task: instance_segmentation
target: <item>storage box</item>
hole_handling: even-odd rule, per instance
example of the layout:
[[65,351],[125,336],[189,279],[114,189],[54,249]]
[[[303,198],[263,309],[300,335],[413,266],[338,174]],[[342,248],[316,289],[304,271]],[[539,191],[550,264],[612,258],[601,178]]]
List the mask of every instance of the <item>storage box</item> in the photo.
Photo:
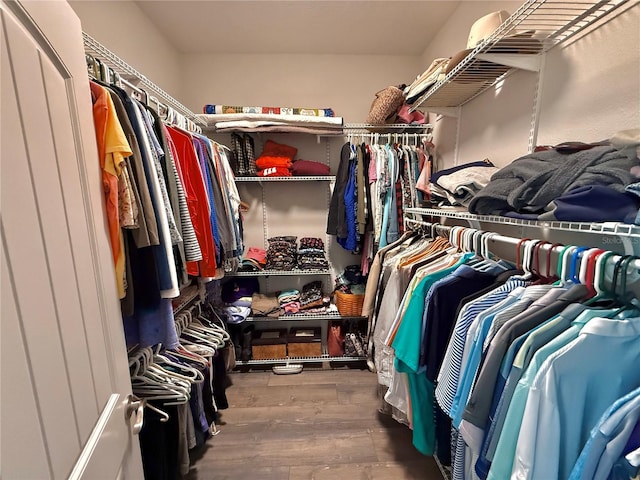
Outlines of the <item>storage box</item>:
[[255,330],[252,341],[252,358],[255,360],[282,359],[287,357],[287,334],[286,329],[273,329],[269,330]]
[[288,338],[288,353],[289,357],[314,357],[322,355],[321,333],[321,329],[317,327],[311,327],[309,328],[292,328]]

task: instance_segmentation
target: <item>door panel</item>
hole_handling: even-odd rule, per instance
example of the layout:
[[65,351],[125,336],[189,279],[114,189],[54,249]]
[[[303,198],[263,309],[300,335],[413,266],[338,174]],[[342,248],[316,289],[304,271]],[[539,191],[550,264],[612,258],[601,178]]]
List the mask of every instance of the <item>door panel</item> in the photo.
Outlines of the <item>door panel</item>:
[[[132,436],[125,412],[130,386],[122,325],[106,229],[96,145],[79,21],[66,2],[31,2],[23,4],[3,1],[0,5],[2,28],[2,120],[1,185],[2,281],[2,384],[16,386],[9,396],[2,391],[2,445],[14,444],[15,429],[31,426],[25,433],[31,441],[17,444],[12,455],[2,450],[3,478],[67,478],[73,470],[76,478],[115,478],[124,471],[124,478],[142,478],[138,440]],[[22,361],[21,368],[12,368],[12,362]],[[20,423],[25,416],[30,422]]]
[[[1,349],[2,355],[1,374],[3,379],[19,377],[22,381],[8,383],[3,381],[2,398],[2,432],[11,432],[11,438],[2,442],[2,471],[4,479],[30,478],[37,479],[50,478],[50,466],[47,456],[43,427],[39,420],[40,416],[32,413],[39,411],[33,385],[33,378],[23,340],[24,336],[20,326],[19,316],[6,260],[6,251],[2,251],[2,278],[1,314],[2,322]],[[24,454],[25,444],[33,454],[28,462],[3,461],[4,459],[21,458]],[[8,410],[18,405],[21,409],[13,411]]]

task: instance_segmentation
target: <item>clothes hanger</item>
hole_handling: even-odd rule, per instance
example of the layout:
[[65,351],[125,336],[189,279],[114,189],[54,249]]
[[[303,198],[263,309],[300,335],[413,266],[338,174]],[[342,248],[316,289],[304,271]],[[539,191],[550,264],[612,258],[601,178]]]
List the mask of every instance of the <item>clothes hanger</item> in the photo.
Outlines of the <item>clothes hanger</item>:
[[[554,250],[558,247],[563,247],[563,245],[559,243],[554,243],[550,245],[550,246],[547,252],[546,265],[546,272],[545,277],[549,279],[549,283],[554,283],[558,278],[556,274],[551,275],[552,254]],[[555,273],[555,268],[554,271]]]
[[580,259],[582,253],[588,250],[588,247],[581,246],[576,248],[572,253],[571,257],[569,275],[569,282],[576,284],[581,284],[580,279],[578,275],[579,270],[578,267],[578,262]]
[[546,245],[550,245],[550,242],[544,240],[536,241],[536,242],[532,249],[530,264],[530,269],[534,276],[538,278],[535,284],[546,284],[550,283],[549,277],[542,273],[540,262],[540,249]]
[[640,301],[634,297],[633,293],[627,290],[627,282],[629,266],[635,261],[640,259],[640,257],[631,255],[621,262],[620,268],[621,282],[621,286],[619,298],[621,302],[630,307],[640,308]]
[[581,283],[585,285],[590,288],[593,286],[588,283],[587,277],[590,267],[593,263],[592,259],[598,255],[604,252],[604,250],[597,248],[590,248],[584,251],[580,260],[578,277]]
[[130,362],[134,368],[131,374],[131,381],[134,392],[138,396],[160,400],[174,400],[183,403],[188,400],[189,396],[190,386],[189,382],[184,383],[179,379],[172,378],[159,368],[153,368],[151,361],[151,357],[152,353],[150,348],[146,347],[138,352],[133,362]]
[[519,270],[523,270],[524,272],[522,259],[523,258],[523,254],[521,254],[521,249],[524,243],[530,240],[529,238],[528,238],[524,238],[519,240],[516,246],[516,268]]
[[563,286],[567,285],[569,281],[569,274],[571,258],[572,253],[579,247],[571,245],[564,248],[561,254],[562,255],[561,262],[559,262],[558,268],[560,269],[559,274],[559,284]]

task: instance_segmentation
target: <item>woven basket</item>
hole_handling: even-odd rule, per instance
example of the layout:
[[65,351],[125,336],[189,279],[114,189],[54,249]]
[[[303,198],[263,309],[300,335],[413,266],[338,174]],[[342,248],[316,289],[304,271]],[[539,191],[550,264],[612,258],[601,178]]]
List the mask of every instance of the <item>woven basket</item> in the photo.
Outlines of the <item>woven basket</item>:
[[335,302],[339,311],[342,316],[361,316],[364,299],[364,294],[349,294],[336,291],[335,294]]

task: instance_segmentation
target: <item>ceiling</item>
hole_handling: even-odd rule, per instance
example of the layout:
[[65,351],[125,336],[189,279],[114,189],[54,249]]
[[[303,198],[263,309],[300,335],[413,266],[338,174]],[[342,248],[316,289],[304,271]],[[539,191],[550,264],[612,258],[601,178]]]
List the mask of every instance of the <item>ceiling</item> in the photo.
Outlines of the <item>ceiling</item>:
[[180,53],[201,53],[340,54],[420,55],[440,28],[461,2],[457,0],[443,1],[421,0],[357,0],[245,0],[177,1],[137,0],[136,4],[175,47]]

